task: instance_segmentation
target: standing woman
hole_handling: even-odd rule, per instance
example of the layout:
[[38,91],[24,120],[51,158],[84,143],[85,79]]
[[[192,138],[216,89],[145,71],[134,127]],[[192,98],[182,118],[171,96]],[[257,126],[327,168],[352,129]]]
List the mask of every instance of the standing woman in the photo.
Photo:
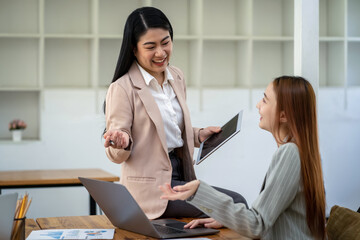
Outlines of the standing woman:
[[185,200],[197,207],[208,210],[206,213],[213,218],[194,220],[184,227],[192,228],[202,224],[208,227],[219,227],[223,225],[232,229],[247,237],[266,239],[325,239],[325,194],[319,149],[316,112],[316,101],[313,89],[308,81],[300,77],[283,76],[275,79],[266,89],[264,97],[257,105],[260,116],[260,128],[271,132],[279,146],[272,158],[261,192],[253,204],[251,209],[247,209],[242,203],[235,204],[225,195],[215,190],[205,183],[195,180],[185,185],[172,188],[168,185],[160,186],[164,193],[162,198],[172,200],[180,199]]
[[[173,186],[184,184],[196,178],[193,166],[193,158],[194,146],[198,147],[200,143],[214,133],[221,130],[217,127],[208,127],[204,129],[192,128],[189,112],[186,103],[186,88],[183,74],[178,68],[169,65],[173,44],[173,32],[171,24],[165,15],[158,9],[151,7],[144,7],[134,10],[129,16],[125,25],[121,49],[113,80],[108,90],[105,103],[106,129],[104,135],[107,158],[116,163],[122,163],[120,182],[125,185],[148,217],[152,219],[160,217],[197,217],[205,215],[200,210],[182,201],[168,203],[168,200],[160,200],[161,192],[157,186],[166,182]],[[231,197],[232,201],[246,203],[245,199],[239,194],[223,189],[218,189]]]

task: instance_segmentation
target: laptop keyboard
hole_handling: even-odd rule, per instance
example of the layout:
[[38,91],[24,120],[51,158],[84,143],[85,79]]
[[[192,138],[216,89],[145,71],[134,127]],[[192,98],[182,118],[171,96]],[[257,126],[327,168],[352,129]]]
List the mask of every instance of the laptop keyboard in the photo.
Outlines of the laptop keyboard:
[[166,234],[174,234],[179,233],[183,233],[186,232],[178,229],[177,229],[164,226],[156,224],[153,224],[153,225],[156,229],[158,232]]

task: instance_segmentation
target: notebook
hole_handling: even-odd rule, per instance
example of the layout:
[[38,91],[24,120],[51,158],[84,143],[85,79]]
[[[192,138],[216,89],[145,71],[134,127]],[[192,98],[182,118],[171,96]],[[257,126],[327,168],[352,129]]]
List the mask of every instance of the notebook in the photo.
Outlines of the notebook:
[[11,239],[11,233],[14,220],[15,211],[17,199],[18,197],[18,193],[13,193],[9,194],[6,194],[0,195],[0,240],[6,240]]
[[151,237],[160,238],[173,238],[195,236],[213,234],[219,232],[218,230],[205,228],[185,229],[183,228],[186,223],[171,219],[159,219],[150,221],[132,196],[126,188],[126,187],[120,184],[109,182],[85,178],[79,177],[79,179],[114,226],[126,230]]

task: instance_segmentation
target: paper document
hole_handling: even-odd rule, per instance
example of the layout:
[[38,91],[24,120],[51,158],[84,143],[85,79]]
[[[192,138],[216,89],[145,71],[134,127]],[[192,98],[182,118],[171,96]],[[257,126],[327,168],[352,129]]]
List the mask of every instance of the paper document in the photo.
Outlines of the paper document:
[[25,239],[27,240],[33,240],[56,239],[113,239],[114,235],[114,229],[50,229],[48,230],[38,230],[32,231],[30,235]]

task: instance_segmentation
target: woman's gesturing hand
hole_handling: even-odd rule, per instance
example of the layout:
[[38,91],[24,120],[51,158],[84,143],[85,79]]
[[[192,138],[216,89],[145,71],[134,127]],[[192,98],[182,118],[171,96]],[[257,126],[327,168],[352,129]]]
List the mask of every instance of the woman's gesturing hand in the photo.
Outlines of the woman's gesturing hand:
[[174,188],[171,188],[170,184],[166,184],[159,186],[160,190],[164,193],[163,194],[160,198],[174,201],[172,200],[186,200],[196,192],[201,181],[197,180],[192,180],[194,181],[189,182],[184,185],[175,186]]
[[124,149],[128,147],[129,143],[129,136],[126,132],[119,130],[108,130],[104,135],[105,142],[104,145],[107,149],[107,147],[111,147],[119,149]]
[[222,228],[223,226],[223,225],[215,220],[216,219],[210,218],[201,218],[203,219],[199,219],[193,220],[184,226],[184,228],[188,228],[192,229],[197,227],[199,226],[203,226],[207,228]]

